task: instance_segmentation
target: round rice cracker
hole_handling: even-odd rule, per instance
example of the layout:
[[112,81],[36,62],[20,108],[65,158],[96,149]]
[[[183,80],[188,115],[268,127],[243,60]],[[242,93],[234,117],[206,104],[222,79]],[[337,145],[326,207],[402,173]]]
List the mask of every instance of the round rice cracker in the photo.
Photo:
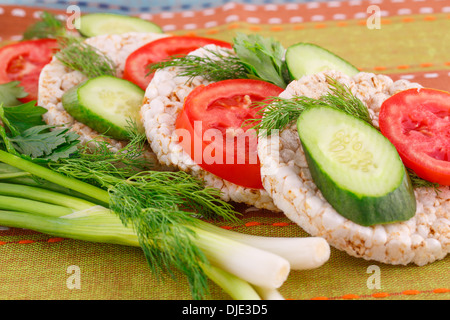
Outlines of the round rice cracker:
[[[127,141],[118,140],[105,137],[93,129],[82,123],[76,120],[69,114],[65,110],[62,104],[62,95],[71,88],[87,80],[87,77],[80,72],[69,68],[65,66],[54,56],[50,63],[45,66],[41,72],[39,80],[39,85],[38,104],[48,110],[43,116],[44,121],[50,125],[61,126],[69,128],[80,136],[80,140],[82,145],[92,144],[93,141],[107,141],[112,147],[115,152],[126,147]],[[114,62],[117,67],[117,77],[122,78],[127,57],[134,51],[140,47],[150,42],[167,36],[166,34],[154,33],[144,33],[130,32],[132,33],[104,35],[88,38],[85,41],[107,56]],[[147,145],[143,155],[153,169],[164,170],[168,168],[161,166],[149,145]]]
[[[182,110],[184,100],[195,87],[212,83],[199,76],[192,78],[179,75],[180,70],[176,67],[169,67],[156,71],[154,76],[146,91],[143,107],[141,109],[141,115],[148,140],[160,163],[187,172],[204,181],[206,186],[212,187],[220,190],[222,200],[245,204],[260,209],[265,209],[273,211],[279,211],[265,189],[251,189],[240,186],[225,180],[203,169],[193,161],[191,157],[184,151],[179,141],[175,125],[178,114]],[[215,45],[208,45],[189,53],[195,55],[209,55],[212,49],[227,54],[231,52]]]
[[[287,217],[313,236],[324,237],[332,246],[353,256],[395,265],[405,265],[411,263],[422,266],[444,258],[450,250],[450,187],[441,187],[438,194],[434,188],[416,188],[417,210],[415,216],[404,222],[366,227],[357,224],[338,214],[324,198],[312,180],[297,132],[296,124],[292,124],[277,135],[266,137],[259,136],[258,153],[261,161],[263,185],[272,197],[275,203]],[[420,88],[420,85],[403,80],[394,81],[387,76],[361,72],[352,78],[335,71],[328,71],[304,77],[297,81],[292,82],[280,96],[286,98],[302,95],[317,99],[328,91],[327,75],[346,85],[369,109],[373,124],[378,128],[378,115],[382,102],[397,92],[410,88]]]

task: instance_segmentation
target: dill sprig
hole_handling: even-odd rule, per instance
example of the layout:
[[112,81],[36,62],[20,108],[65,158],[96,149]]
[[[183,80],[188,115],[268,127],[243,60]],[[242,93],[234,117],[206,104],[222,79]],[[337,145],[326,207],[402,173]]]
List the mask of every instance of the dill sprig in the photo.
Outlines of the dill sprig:
[[316,106],[326,106],[342,110],[351,115],[372,124],[370,115],[368,109],[357,97],[353,95],[351,91],[348,87],[334,79],[327,77],[329,85],[329,91],[318,99],[311,98],[304,96],[295,96],[291,98],[273,97],[269,97],[265,100],[254,104],[261,109],[257,112],[258,118],[248,120],[256,130],[265,135],[269,135],[275,130],[281,130],[296,120],[305,109]]
[[438,183],[434,183],[426,180],[418,176],[412,169],[408,168],[407,167],[407,171],[409,175],[409,177],[414,188],[433,188],[437,194],[438,193],[440,192],[440,186]]
[[178,67],[180,70],[178,76],[187,76],[191,82],[194,77],[200,76],[210,81],[216,82],[231,79],[255,79],[272,83],[280,87],[284,88],[289,80],[286,75],[287,73],[286,65],[283,59],[285,50],[279,42],[271,38],[265,38],[259,35],[252,35],[238,34],[233,41],[233,50],[230,51],[222,50],[217,51],[206,49],[207,54],[201,57],[192,55],[176,56],[171,57],[163,61],[150,64],[148,67],[151,73],[163,68],[172,67]]
[[204,186],[204,182],[183,171],[156,171],[142,168],[146,164],[142,161],[143,135],[135,134],[125,148],[116,151],[105,141],[92,141],[101,148],[82,149],[76,156],[64,159],[50,165],[54,171],[100,187],[108,191],[110,196],[109,207],[121,220],[124,225],[132,227],[136,233],[145,256],[152,271],[157,275],[168,274],[174,278],[173,268],[177,269],[187,276],[194,299],[204,298],[208,293],[208,278],[203,268],[208,262],[201,250],[195,244],[195,233],[191,230],[199,218],[235,220],[238,214],[231,205],[220,198],[220,190]]
[[208,265],[208,261],[202,252],[194,243],[195,234],[189,226],[195,226],[198,217],[224,217],[232,220],[234,216],[231,205],[218,199],[218,190],[206,187],[199,181],[189,174],[182,171],[174,172],[154,171],[140,173],[126,180],[120,182],[109,190],[111,197],[110,206],[111,210],[118,214],[123,224],[132,226],[138,235],[141,247],[149,264],[156,275],[166,273],[173,277],[175,274],[171,271],[174,267],[186,275],[193,290],[193,295],[195,299],[203,297],[207,294],[207,277],[203,270],[202,265]]
[[65,35],[66,29],[64,25],[64,21],[48,11],[44,11],[41,15],[40,20],[33,24],[29,26],[26,30],[23,35],[24,40],[36,39],[51,38],[57,38]]
[[85,42],[83,38],[72,36],[65,36],[58,39],[59,44],[61,48],[55,55],[58,60],[66,66],[74,70],[78,70],[79,71],[89,78],[92,78],[105,75],[115,76],[117,67],[111,58],[101,52],[93,46]]
[[372,125],[372,120],[368,109],[361,100],[354,95],[348,87],[336,80],[328,76],[327,75],[327,80],[330,86],[330,91],[319,99],[328,105],[342,110],[349,114],[366,122]]
[[248,78],[248,73],[245,67],[237,56],[214,51],[209,49],[205,49],[209,54],[203,57],[192,55],[187,55],[180,57],[172,57],[159,62],[154,63],[147,66],[151,73],[157,71],[155,70],[171,67],[178,67],[180,70],[178,76],[188,77],[189,78],[188,82],[192,81],[192,79],[198,76],[201,76],[209,81],[220,81],[230,79],[235,79]]
[[85,181],[102,188],[108,188],[116,183],[142,171],[152,168],[153,164],[148,162],[143,156],[144,150],[144,139],[146,138],[141,135],[137,135],[131,138],[127,145],[119,150],[114,149],[107,140],[102,140],[101,137],[93,139],[90,143],[80,147],[77,156],[66,158],[54,163],[48,165],[54,170],[69,176]]
[[249,119],[245,121],[243,125],[250,125],[262,135],[271,135],[274,131],[278,131],[285,128],[296,120],[307,106],[316,105],[319,101],[303,96],[295,96],[291,98],[270,97],[260,102],[253,103],[257,107],[263,106],[257,113],[258,117],[254,119]]

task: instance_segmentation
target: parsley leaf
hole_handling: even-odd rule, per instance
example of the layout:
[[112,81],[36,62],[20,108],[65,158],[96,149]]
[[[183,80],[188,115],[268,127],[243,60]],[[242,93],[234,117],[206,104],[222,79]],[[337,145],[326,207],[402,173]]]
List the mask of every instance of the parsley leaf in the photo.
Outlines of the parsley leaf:
[[12,107],[3,107],[0,103],[0,119],[3,124],[0,128],[0,138],[4,141],[0,141],[0,147],[11,153],[36,162],[56,161],[57,159],[68,157],[78,151],[79,136],[65,128],[58,128],[52,125],[48,125],[42,120],[42,116],[46,111],[46,109],[35,105],[33,101],[32,102]]
[[20,134],[9,138],[9,140],[20,154],[34,158],[39,158],[39,160],[56,160],[61,157],[66,157],[75,152],[78,144],[78,135],[72,132],[69,132],[67,128],[58,128],[52,131],[48,129],[54,129],[54,126],[48,125],[41,125],[39,126],[31,127]]
[[23,104],[15,106],[3,106],[4,116],[10,121],[8,122],[14,123],[14,126],[17,130],[22,131],[26,130],[32,127],[45,124],[41,116],[48,111],[45,108],[35,105],[35,101],[30,101],[30,102]]
[[18,81],[11,81],[11,82],[0,84],[0,102],[1,102],[6,106],[15,106],[21,104],[21,103],[18,99],[24,98],[29,94],[25,92],[24,88],[20,86],[20,82]]
[[285,49],[278,41],[255,34],[249,35],[241,34],[237,34],[233,41],[234,43],[233,48],[235,54],[231,55],[223,52],[209,50],[210,55],[200,57],[192,55],[188,55],[180,57],[173,57],[148,66],[151,72],[168,67],[179,67],[181,70],[178,75],[181,76],[187,76],[191,79],[197,76],[201,76],[210,81],[221,81],[227,79],[255,79],[270,82],[284,89],[291,80],[284,58],[285,54]]
[[287,85],[285,78],[285,70],[286,66],[284,60],[285,50],[281,43],[271,38],[265,38],[257,34],[246,35],[239,32],[234,39],[234,43],[233,47],[237,55],[241,61],[246,67],[251,75],[258,79],[270,82],[284,89]]

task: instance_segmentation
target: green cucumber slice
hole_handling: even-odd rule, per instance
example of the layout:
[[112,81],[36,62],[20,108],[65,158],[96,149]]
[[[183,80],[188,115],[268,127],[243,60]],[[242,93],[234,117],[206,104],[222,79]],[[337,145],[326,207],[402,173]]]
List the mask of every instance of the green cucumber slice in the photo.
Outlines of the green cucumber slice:
[[83,15],[79,18],[80,23],[80,27],[78,31],[85,37],[91,37],[106,34],[120,34],[130,32],[142,32],[163,33],[161,27],[149,21],[140,18],[111,13],[92,13],[90,14]]
[[90,79],[68,90],[62,97],[62,103],[65,110],[75,119],[81,122],[100,133],[113,138],[121,140],[125,140],[129,138],[129,133],[130,125],[135,123],[139,131],[143,132],[143,126],[140,120],[139,114],[143,101],[145,92],[138,86],[126,80],[106,75]]
[[288,71],[292,79],[297,80],[303,76],[317,73],[328,70],[334,70],[339,71],[350,76],[356,75],[359,71],[355,66],[326,49],[314,44],[308,43],[297,43],[287,48],[286,53],[286,62]]
[[410,180],[402,161],[395,148],[380,132],[369,124],[340,110],[324,106],[310,107],[301,113],[297,121],[297,129],[313,180],[325,198],[334,208],[341,215],[358,224],[366,226],[404,221],[414,216],[416,209],[416,200]]

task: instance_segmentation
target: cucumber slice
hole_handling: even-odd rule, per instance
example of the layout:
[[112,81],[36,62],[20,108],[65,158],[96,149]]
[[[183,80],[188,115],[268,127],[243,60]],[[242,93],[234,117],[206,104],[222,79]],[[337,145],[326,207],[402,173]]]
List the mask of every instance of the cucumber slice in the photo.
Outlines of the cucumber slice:
[[110,13],[93,13],[89,14],[83,15],[80,18],[80,29],[78,30],[84,37],[91,37],[106,34],[120,34],[130,32],[142,32],[163,33],[161,27],[149,21],[136,17]]
[[144,132],[142,123],[139,119],[139,114],[143,101],[145,92],[138,86],[126,80],[106,75],[90,79],[68,90],[62,97],[62,103],[65,110],[75,119],[81,122],[100,133],[113,138],[121,140],[125,140],[129,138],[128,133],[132,123],[136,124],[140,132]]
[[377,130],[367,123],[348,114],[341,110],[323,106],[317,106],[304,110],[297,121],[297,128],[313,180],[325,198],[334,208],[341,215],[358,224],[365,226],[403,221],[414,216],[416,209],[416,202],[409,176],[395,147]]
[[317,73],[328,70],[334,70],[339,71],[350,76],[356,75],[359,71],[355,66],[331,52],[317,45],[309,43],[297,43],[287,48],[286,53],[286,62],[288,71],[292,79],[297,80],[303,76]]

